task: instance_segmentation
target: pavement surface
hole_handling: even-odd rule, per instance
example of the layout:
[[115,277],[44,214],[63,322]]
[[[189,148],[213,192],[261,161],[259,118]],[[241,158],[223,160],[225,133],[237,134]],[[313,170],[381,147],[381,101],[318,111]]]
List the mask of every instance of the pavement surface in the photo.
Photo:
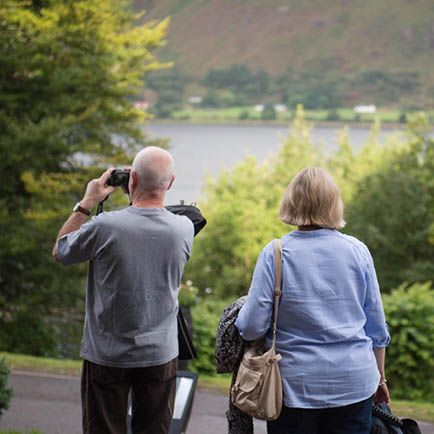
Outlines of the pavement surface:
[[[14,371],[10,376],[10,385],[15,392],[9,410],[5,412],[0,421],[0,430],[17,430],[25,432],[35,429],[44,434],[81,434],[80,379],[75,377],[53,375]],[[188,427],[186,434],[224,434],[228,431],[225,413],[227,409],[228,398],[220,393],[206,389],[197,389],[195,396],[194,403]],[[255,421],[255,434],[266,434],[265,422]]]
[[[26,432],[34,428],[44,434],[81,434],[80,380],[75,377],[62,376],[14,371],[10,377],[10,384],[14,390],[14,395],[9,410],[4,413],[0,422],[0,430],[17,430]],[[206,389],[197,389],[192,413],[186,434],[225,434],[227,430],[226,414],[228,398],[220,393]],[[420,424],[423,434],[434,434],[434,425],[421,422]],[[255,421],[255,434],[266,434],[265,422]]]

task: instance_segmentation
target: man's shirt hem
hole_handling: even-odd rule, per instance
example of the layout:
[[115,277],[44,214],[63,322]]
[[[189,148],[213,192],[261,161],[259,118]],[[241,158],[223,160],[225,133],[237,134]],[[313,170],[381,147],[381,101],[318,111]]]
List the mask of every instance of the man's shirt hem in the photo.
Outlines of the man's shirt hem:
[[86,360],[96,364],[109,367],[120,368],[136,368],[156,366],[162,365],[171,361],[179,355],[177,351],[169,356],[162,359],[156,360],[145,360],[133,362],[120,362],[102,359],[93,356],[82,352],[80,353],[80,357]]

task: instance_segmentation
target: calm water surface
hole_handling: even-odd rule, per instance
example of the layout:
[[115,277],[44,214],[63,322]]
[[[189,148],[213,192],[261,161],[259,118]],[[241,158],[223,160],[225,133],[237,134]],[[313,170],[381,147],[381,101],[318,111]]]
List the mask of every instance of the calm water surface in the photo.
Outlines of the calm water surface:
[[[289,133],[289,128],[282,126],[221,125],[151,124],[146,127],[150,138],[166,138],[170,139],[171,152],[175,160],[177,178],[173,187],[166,197],[166,202],[172,204],[184,200],[189,203],[198,201],[201,196],[206,176],[216,177],[222,169],[230,169],[237,163],[247,156],[255,156],[260,163],[269,155],[276,152],[284,139]],[[321,145],[327,150],[331,150],[337,145],[340,128],[317,128],[312,131],[314,143]],[[352,128],[349,132],[351,142],[357,149],[365,142],[369,135],[369,128]],[[385,133],[379,138],[384,139]]]

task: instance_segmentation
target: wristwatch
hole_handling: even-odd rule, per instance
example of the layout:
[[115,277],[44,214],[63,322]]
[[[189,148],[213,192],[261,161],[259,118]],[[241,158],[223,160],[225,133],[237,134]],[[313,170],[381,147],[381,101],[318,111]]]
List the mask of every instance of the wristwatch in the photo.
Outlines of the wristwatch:
[[86,216],[90,216],[91,215],[91,211],[87,209],[82,207],[80,203],[81,202],[77,202],[75,206],[73,208],[73,212],[79,212],[86,215]]

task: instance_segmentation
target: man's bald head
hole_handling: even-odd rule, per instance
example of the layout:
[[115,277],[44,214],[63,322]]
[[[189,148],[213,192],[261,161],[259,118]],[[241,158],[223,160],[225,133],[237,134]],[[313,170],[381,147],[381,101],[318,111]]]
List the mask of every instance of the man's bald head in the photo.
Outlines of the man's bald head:
[[143,148],[135,157],[132,166],[132,170],[137,173],[138,189],[145,191],[167,190],[174,178],[174,162],[172,157],[169,152],[161,148],[153,146]]

